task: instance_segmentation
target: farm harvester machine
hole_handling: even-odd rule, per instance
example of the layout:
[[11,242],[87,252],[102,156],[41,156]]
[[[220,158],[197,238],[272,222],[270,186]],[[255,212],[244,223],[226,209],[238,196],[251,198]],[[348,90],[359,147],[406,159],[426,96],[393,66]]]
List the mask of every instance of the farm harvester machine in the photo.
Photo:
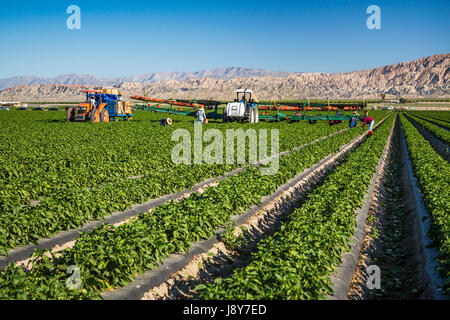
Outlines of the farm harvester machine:
[[85,102],[81,103],[76,107],[66,107],[66,120],[70,122],[79,121],[90,121],[95,123],[100,122],[118,121],[119,119],[123,119],[125,121],[132,119],[134,115],[132,112],[131,101],[122,101],[122,95],[115,89],[104,89],[100,90],[83,90],[82,92],[86,93],[86,98]]
[[[201,100],[193,101],[187,100],[159,99],[137,96],[131,96],[132,99],[146,102],[146,104],[135,106],[139,109],[148,111],[179,115],[190,116],[194,117],[197,111],[185,110],[184,108],[191,108],[197,109],[208,105],[210,109],[214,108],[214,111],[208,113],[207,118],[227,122],[231,122],[235,121],[242,122],[256,123],[260,121],[282,121],[297,122],[306,120],[313,124],[320,120],[327,121],[331,124],[335,124],[346,120],[350,120],[353,116],[341,115],[338,111],[355,111],[365,109],[367,106],[365,102],[359,103],[330,103],[329,99],[327,103],[313,102],[308,100],[301,102],[286,102],[281,105],[275,102],[271,105],[256,102],[256,99],[252,99],[253,90],[247,89],[239,89],[235,91],[236,99],[225,106],[222,113],[218,113],[218,106],[223,103],[213,100]],[[314,111],[328,111],[328,114],[322,114],[310,115]],[[296,111],[296,114],[287,114],[286,111]],[[174,106],[178,106],[182,108],[174,108]],[[331,114],[332,110],[336,113]]]

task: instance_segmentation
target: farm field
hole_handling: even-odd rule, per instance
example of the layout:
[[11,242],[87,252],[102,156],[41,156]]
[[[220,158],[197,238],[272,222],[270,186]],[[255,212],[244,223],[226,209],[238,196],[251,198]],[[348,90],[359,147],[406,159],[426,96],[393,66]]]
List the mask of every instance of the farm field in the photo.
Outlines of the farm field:
[[[63,113],[30,113],[17,111],[3,114],[2,123],[2,154],[0,165],[1,188],[0,195],[0,226],[15,225],[0,236],[0,252],[46,237],[58,231],[79,227],[85,222],[102,217],[113,212],[128,209],[132,206],[166,194],[181,191],[211,177],[218,176],[235,169],[237,165],[174,165],[171,159],[171,150],[177,144],[170,139],[173,130],[186,127],[193,133],[193,125],[181,117],[174,117],[175,123],[171,128],[159,128],[159,116],[143,112],[134,122],[106,124],[100,128],[94,128],[87,123],[65,123]],[[299,146],[344,128],[344,124],[331,127],[324,123],[311,126],[305,124],[293,125],[282,123],[280,133],[280,152]],[[239,128],[238,124],[219,124],[211,123],[208,128]],[[271,129],[281,125],[273,123],[259,123],[254,129]],[[7,140],[10,135],[18,136],[13,140]],[[31,124],[27,128],[23,127],[24,122]],[[7,117],[15,117],[12,121]]]
[[[175,164],[170,155],[179,142],[170,139],[177,129],[183,129],[193,138],[196,133],[192,118],[173,115],[173,126],[161,127],[159,122],[163,115],[138,110],[133,120],[107,123],[67,123],[63,112],[0,111],[0,299],[94,299],[129,298],[130,291],[138,299],[272,299],[291,300],[351,298],[358,299],[399,299],[398,292],[411,299],[446,297],[450,292],[450,166],[447,159],[449,141],[450,111],[368,111],[375,120],[374,134],[369,136],[359,122],[357,128],[347,129],[347,122],[331,126],[325,121],[315,123],[262,122],[255,124],[224,123],[213,120],[202,126],[224,136],[230,128],[268,133],[267,156],[278,155],[278,171],[268,175],[261,172],[270,164],[254,164],[249,146],[244,144],[245,155],[241,163],[225,164]],[[359,290],[366,279],[349,278],[344,274],[363,273],[361,261],[348,262],[349,251],[370,257],[390,278],[381,289]],[[184,268],[194,261],[200,270],[189,276],[182,276],[178,268],[155,283],[154,277],[148,280],[149,285],[138,292],[127,290],[138,278],[145,283],[151,269],[157,274],[164,268],[167,259],[176,254],[186,255]],[[394,255],[386,251],[367,248],[364,243],[373,240],[388,249],[393,233],[401,247],[393,247]],[[415,228],[429,244],[407,239],[412,222],[418,220]],[[422,264],[412,265],[411,261],[428,259],[415,251],[435,252],[427,262],[433,265],[424,272]],[[190,251],[200,243],[210,243],[204,252],[189,256]],[[112,216],[120,217],[113,223],[105,221],[83,230],[87,224]],[[269,134],[276,129],[279,134],[279,145],[277,149]],[[386,197],[384,208],[375,200],[383,191]],[[399,217],[394,222],[381,219],[393,212]],[[267,228],[255,228],[251,221],[267,223]],[[406,196],[417,191],[417,203]],[[207,149],[211,142],[204,139],[202,149]],[[60,237],[75,230],[73,238]],[[136,208],[153,201],[152,207]],[[234,145],[234,155],[242,146]],[[395,275],[388,272],[395,266]],[[76,275],[76,281],[68,283]]]

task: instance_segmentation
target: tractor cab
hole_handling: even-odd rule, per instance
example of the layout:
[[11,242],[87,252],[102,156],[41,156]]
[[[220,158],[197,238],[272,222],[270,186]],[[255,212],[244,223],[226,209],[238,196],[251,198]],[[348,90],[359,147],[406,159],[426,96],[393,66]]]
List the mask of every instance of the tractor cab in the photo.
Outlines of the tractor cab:
[[251,123],[255,123],[259,121],[259,117],[258,110],[252,99],[253,90],[247,89],[235,89],[236,97],[235,102],[228,103],[224,110],[223,119],[224,122],[241,121],[248,121]]
[[[246,106],[248,102],[251,101],[252,93],[253,93],[252,90],[248,89],[239,89],[235,91],[236,95],[235,103],[236,102],[241,102],[246,104]],[[240,96],[241,94],[241,98],[239,98]]]
[[74,121],[81,121],[102,122],[117,121],[121,118],[125,120],[129,120],[134,116],[132,113],[130,101],[122,101],[122,97],[117,89],[104,89],[102,90],[82,90],[86,95],[85,102],[81,103],[75,108],[66,108],[66,115],[67,121],[73,122]]

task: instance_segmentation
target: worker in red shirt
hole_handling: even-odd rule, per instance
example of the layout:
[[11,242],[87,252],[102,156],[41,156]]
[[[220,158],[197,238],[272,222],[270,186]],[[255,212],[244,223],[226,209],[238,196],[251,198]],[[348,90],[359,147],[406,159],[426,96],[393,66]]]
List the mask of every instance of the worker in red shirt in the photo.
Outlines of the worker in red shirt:
[[360,118],[361,122],[363,122],[363,126],[361,127],[365,128],[364,127],[368,122],[369,124],[369,133],[373,133],[372,128],[373,130],[374,120],[372,117],[368,116]]

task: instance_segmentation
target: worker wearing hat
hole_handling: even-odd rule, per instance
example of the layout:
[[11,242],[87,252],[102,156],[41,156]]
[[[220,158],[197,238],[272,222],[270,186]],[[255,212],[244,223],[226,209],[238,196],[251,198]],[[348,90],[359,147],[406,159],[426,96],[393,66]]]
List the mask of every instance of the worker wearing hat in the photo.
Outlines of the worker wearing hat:
[[96,102],[94,94],[93,96],[92,94],[90,98],[91,109],[92,111],[95,107],[95,104]]
[[357,119],[358,115],[356,111],[355,112],[354,110],[353,115],[349,121],[349,125],[348,128],[353,128],[357,126]]
[[197,112],[198,122],[200,123],[204,123],[206,119],[207,122],[206,114],[204,109],[202,105],[201,108],[200,106]]
[[90,100],[90,114],[92,118],[94,116],[94,112],[96,108],[96,102],[95,95],[91,95]]

